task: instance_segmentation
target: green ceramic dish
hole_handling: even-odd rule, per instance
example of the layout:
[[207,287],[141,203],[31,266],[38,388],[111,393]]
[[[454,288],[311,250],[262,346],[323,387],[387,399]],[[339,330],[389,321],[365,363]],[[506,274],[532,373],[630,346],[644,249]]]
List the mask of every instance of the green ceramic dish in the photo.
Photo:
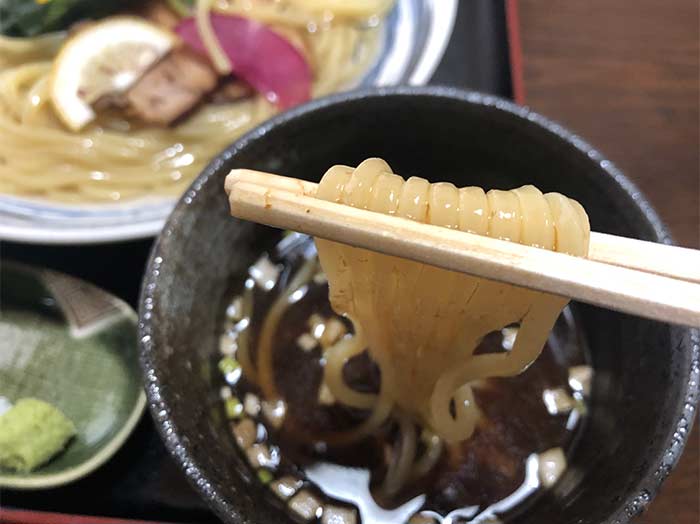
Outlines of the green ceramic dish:
[[136,339],[136,314],[126,303],[83,281],[54,272],[3,262],[0,266],[0,395],[13,403],[21,398],[35,397],[53,404],[75,423],[78,433],[69,443],[64,451],[31,473],[17,473],[0,469],[0,488],[37,489],[59,486],[83,477],[107,461],[120,447],[132,431],[144,411],[145,397],[141,388]]

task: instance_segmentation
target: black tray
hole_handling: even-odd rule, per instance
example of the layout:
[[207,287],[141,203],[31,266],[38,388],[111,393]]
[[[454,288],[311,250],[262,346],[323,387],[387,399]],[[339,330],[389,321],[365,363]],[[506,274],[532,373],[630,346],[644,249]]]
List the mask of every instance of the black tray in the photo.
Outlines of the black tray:
[[[61,488],[33,492],[4,490],[0,494],[0,506],[43,511],[180,522],[214,523],[219,522],[189,485],[184,475],[171,459],[157,435],[150,415],[146,414],[124,446],[109,462],[87,478]],[[446,53],[433,78],[432,83],[465,87],[507,97],[511,97],[511,85],[504,3],[490,0],[472,0],[460,3],[454,32]],[[91,281],[136,306],[140,282],[152,241],[144,240],[92,246],[63,247],[31,245],[4,242],[0,253],[3,259],[11,259],[59,270]]]

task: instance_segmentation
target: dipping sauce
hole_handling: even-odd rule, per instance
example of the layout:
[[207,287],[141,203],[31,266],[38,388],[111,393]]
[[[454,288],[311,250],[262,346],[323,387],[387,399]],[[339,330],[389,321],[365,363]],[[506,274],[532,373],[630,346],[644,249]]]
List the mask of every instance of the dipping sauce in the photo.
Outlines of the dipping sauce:
[[[349,445],[337,445],[330,436],[355,427],[368,417],[368,412],[338,404],[323,380],[324,349],[352,333],[352,323],[335,315],[329,303],[327,282],[315,259],[314,241],[296,232],[285,236],[270,253],[263,254],[240,281],[232,283],[231,300],[225,307],[218,365],[224,413],[231,421],[232,435],[261,483],[268,484],[273,502],[282,506],[295,521],[341,524],[373,523],[450,524],[474,522],[505,523],[556,482],[566,468],[566,459],[585,418],[592,371],[587,364],[585,345],[570,308],[564,309],[541,355],[526,371],[515,377],[489,379],[472,384],[482,417],[471,439],[452,445],[402,418],[392,418],[375,434]],[[281,399],[266,399],[258,385],[258,344],[264,319],[286,288],[287,299],[272,344],[272,369]],[[350,359],[343,370],[345,382],[357,392],[376,393],[379,387],[379,371],[366,352]],[[412,434],[417,458],[410,475],[397,492],[389,492],[382,486],[392,459],[405,443],[405,434]],[[510,351],[518,329],[516,324],[485,336],[476,353]],[[310,276],[292,290],[287,288],[296,275],[311,268]]]

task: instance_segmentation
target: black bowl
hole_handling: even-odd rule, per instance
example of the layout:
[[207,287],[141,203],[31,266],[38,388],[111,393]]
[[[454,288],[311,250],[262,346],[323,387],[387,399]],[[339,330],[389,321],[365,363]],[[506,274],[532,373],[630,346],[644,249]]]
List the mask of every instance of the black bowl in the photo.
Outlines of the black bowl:
[[[244,464],[225,424],[217,415],[218,397],[210,367],[217,345],[229,281],[253,263],[271,229],[230,218],[223,188],[224,178],[231,168],[246,167],[315,180],[332,164],[354,165],[368,156],[382,156],[403,176],[420,175],[461,185],[508,188],[531,182],[544,191],[557,190],[580,201],[589,213],[593,230],[660,242],[671,242],[665,227],[635,186],[586,142],[536,113],[495,97],[453,89],[432,87],[384,89],[343,94],[314,102],[274,118],[236,142],[211,163],[177,205],[155,245],[142,288],[140,329],[143,367],[151,410],[165,443],[201,495],[226,523],[290,522],[289,518],[266,501]],[[699,358],[698,332],[590,306],[575,305],[591,347],[595,376],[590,416],[566,472],[552,496],[542,497],[515,522],[573,524],[624,523],[645,509],[679,458],[692,424],[698,394]]]

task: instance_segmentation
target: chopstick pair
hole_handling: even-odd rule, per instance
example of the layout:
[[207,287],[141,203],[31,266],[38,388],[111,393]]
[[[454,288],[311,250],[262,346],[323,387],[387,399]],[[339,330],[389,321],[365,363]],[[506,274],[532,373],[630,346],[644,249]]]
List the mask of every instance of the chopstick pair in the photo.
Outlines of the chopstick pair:
[[700,251],[691,249],[592,232],[588,258],[582,258],[533,247],[356,208],[315,198],[317,183],[246,169],[235,169],[227,176],[225,186],[233,216],[275,227],[294,230],[315,236],[464,273],[560,295],[607,308],[676,324],[700,326]]

